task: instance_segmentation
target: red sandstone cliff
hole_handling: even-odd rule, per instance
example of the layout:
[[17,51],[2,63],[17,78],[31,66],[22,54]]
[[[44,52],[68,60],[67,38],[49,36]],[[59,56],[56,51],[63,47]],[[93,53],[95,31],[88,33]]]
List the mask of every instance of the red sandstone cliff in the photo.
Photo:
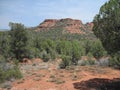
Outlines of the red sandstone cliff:
[[46,30],[44,31],[50,30],[56,28],[63,28],[64,31],[65,29],[67,33],[73,33],[84,34],[87,32],[85,31],[90,31],[91,32],[93,27],[93,23],[89,23],[83,24],[81,20],[79,20],[68,18],[64,18],[66,19],[48,19],[44,20],[40,25],[36,26],[38,27],[34,30],[37,31]]

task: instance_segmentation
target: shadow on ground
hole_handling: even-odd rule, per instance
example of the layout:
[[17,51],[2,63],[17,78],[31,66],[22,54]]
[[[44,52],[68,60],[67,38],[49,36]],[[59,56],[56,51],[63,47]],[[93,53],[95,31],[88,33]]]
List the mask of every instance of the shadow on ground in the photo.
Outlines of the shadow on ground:
[[111,80],[111,79],[97,78],[93,78],[95,79],[92,79],[85,81],[73,83],[75,89],[80,90],[120,90],[120,78],[116,78]]

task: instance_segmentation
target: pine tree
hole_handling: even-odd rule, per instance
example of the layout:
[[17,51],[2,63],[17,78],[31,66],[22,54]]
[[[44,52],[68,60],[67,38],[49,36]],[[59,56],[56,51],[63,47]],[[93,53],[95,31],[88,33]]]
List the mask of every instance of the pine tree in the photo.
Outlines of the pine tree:
[[26,56],[28,52],[28,47],[27,49],[29,39],[28,36],[27,31],[25,29],[24,25],[19,23],[10,23],[9,25],[11,28],[10,34],[12,39],[11,44],[12,52],[13,52],[15,56],[13,56],[17,59],[21,60],[26,57],[28,56]]
[[93,22],[94,22],[94,25],[93,30],[96,36],[102,41],[103,45],[108,52],[109,54],[113,54],[119,51],[120,51],[120,0],[111,0],[107,2],[100,8],[99,14],[96,15]]

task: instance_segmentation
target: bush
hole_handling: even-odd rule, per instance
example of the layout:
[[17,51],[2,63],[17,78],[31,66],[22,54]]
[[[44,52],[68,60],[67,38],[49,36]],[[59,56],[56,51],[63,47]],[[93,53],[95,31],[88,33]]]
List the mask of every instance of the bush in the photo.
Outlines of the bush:
[[0,54],[2,54],[7,60],[10,56],[11,57],[12,52],[11,51],[11,44],[10,46],[11,42],[11,38],[8,32],[3,32],[0,36]]
[[3,71],[0,67],[0,83],[4,82],[5,80],[5,74],[4,69]]
[[29,46],[29,41],[30,43],[29,39],[28,35],[29,36],[27,31],[24,25],[20,23],[11,23],[13,22],[9,23],[9,25],[11,28],[10,34],[11,40],[11,53],[12,51],[15,56],[14,58],[18,59],[19,60],[23,60],[21,59],[26,58],[26,55],[29,51],[30,50],[26,48]]
[[17,79],[22,77],[22,75],[18,67],[17,61],[15,59],[15,65],[8,63],[7,62],[4,57],[3,58],[0,54],[0,83],[5,82],[3,81],[9,80],[13,78]]
[[87,41],[85,42],[85,46],[84,46],[86,51],[86,55],[88,55],[90,53],[97,59],[99,59],[104,56],[108,54],[107,53],[102,45],[102,43],[98,40],[94,41]]
[[8,80],[12,78],[13,78],[17,79],[18,77],[18,79],[22,77],[21,73],[20,72],[18,67],[16,66],[12,69],[7,70],[7,72],[5,72],[5,78]]
[[72,51],[72,43],[69,41],[61,40],[63,41],[60,41],[56,43],[57,45],[56,46],[56,50],[58,54],[62,54],[67,56],[70,55],[71,55]]
[[110,66],[114,67],[118,69],[120,69],[120,51],[118,52],[110,58],[109,62]]
[[57,54],[55,50],[51,50],[50,54],[51,60],[55,60],[57,56]]
[[95,60],[80,60],[78,64],[81,66],[91,65],[95,65]]
[[30,59],[34,58],[38,58],[41,57],[40,54],[40,50],[38,48],[34,47],[28,47],[29,50],[27,54],[26,53],[26,57],[28,57]]
[[62,56],[62,61],[59,66],[60,66],[61,69],[63,69],[70,65],[71,63],[71,57],[67,56]]
[[0,54],[0,64],[5,63],[7,61],[2,54],[1,56]]
[[50,53],[49,55],[46,51],[42,51],[44,52],[41,52],[41,57],[45,63],[46,62],[49,61],[51,58]]
[[99,59],[107,54],[107,53],[103,47],[100,41],[96,41],[96,43],[95,41],[92,47],[91,46],[92,50],[91,48],[92,51],[91,51],[93,55],[96,59]]
[[6,70],[6,72],[4,69],[0,68],[0,83],[5,82],[3,81],[9,80],[13,78],[17,79],[22,78],[22,75],[18,67],[16,65],[14,68]]
[[72,44],[72,64],[77,65],[78,63],[78,61],[81,57],[82,56],[85,54],[85,50],[84,49],[80,44],[78,41],[73,41]]
[[98,60],[96,60],[95,64],[101,66],[108,67],[109,65],[109,57],[103,57]]

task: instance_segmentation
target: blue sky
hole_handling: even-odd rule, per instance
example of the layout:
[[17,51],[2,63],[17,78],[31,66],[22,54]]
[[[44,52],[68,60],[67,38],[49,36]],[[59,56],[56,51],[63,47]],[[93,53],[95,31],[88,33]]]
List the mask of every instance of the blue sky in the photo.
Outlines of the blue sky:
[[10,21],[11,22],[23,23],[26,27],[36,26],[41,23],[44,19],[53,19],[68,18],[79,19],[83,21],[83,23],[90,22],[92,21],[94,16],[99,12],[99,8],[108,0],[0,0],[0,29],[8,29],[9,27],[8,25]]

